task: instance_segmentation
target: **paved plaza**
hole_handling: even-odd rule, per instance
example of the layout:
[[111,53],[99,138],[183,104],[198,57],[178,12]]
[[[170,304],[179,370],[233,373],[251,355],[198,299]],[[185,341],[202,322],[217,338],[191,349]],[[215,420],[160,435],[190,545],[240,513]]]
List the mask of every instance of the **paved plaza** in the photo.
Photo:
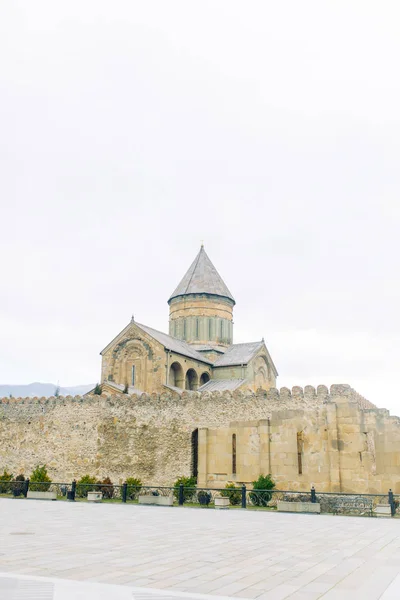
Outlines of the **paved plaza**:
[[400,520],[316,515],[285,514],[265,511],[149,507],[145,506],[56,502],[0,499],[0,600],[27,598],[63,600],[67,598],[122,600],[133,597],[137,600],[205,597],[220,596],[269,600],[345,600],[359,598],[366,600],[398,600],[400,596]]

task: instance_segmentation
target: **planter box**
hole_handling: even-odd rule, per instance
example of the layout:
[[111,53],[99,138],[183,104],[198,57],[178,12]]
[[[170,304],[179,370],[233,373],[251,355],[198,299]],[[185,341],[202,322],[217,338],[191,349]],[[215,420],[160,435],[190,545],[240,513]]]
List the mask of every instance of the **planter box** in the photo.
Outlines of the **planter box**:
[[46,491],[47,492],[38,491],[34,491],[28,490],[27,498],[30,499],[51,500],[57,500],[56,492]]
[[310,513],[321,513],[320,503],[302,502],[297,502],[277,501],[277,510],[281,512],[287,512]]
[[228,509],[230,505],[230,501],[228,497],[222,497],[220,498],[216,497],[214,501],[214,505],[216,509]]
[[165,506],[173,506],[173,496],[165,496],[143,495],[139,495],[138,502],[140,504],[154,505]]
[[88,502],[101,502],[103,498],[102,492],[98,491],[91,491],[93,492],[88,492],[87,499]]
[[374,510],[374,514],[376,517],[385,518],[391,518],[391,508],[389,504],[377,504]]

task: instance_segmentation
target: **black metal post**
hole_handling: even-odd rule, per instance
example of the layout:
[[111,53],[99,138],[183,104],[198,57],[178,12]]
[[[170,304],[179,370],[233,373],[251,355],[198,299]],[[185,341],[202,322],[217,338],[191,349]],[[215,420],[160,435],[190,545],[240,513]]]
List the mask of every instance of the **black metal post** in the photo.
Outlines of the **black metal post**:
[[24,482],[23,490],[23,494],[25,497],[26,499],[29,489],[29,485],[30,481],[28,477]]
[[76,480],[73,480],[71,487],[71,492],[72,500],[75,501],[76,489]]
[[122,486],[122,502],[125,503],[126,503],[127,499],[127,486],[128,488],[126,481]]
[[183,484],[180,484],[179,487],[179,504],[181,507],[184,503],[184,488]]
[[317,501],[316,496],[316,492],[314,486],[312,486],[311,491],[311,503],[316,503]]
[[394,495],[391,489],[389,489],[388,496],[388,502],[390,506],[391,510],[391,515],[394,516],[395,516],[396,508],[395,506]]
[[247,504],[246,503],[246,485],[244,484],[242,484],[241,495],[241,500],[242,508],[246,509]]

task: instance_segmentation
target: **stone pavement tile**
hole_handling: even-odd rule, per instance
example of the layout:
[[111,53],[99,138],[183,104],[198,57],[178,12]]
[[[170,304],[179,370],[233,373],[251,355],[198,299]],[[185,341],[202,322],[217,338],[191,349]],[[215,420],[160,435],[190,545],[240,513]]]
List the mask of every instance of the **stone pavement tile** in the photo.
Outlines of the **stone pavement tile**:
[[265,581],[265,573],[261,572],[260,572],[256,574],[254,573],[250,575],[243,577],[237,581],[239,582],[237,583],[246,583],[250,586],[252,586],[264,581]]
[[248,585],[242,583],[236,582],[238,583],[232,583],[223,587],[216,588],[213,592],[215,594],[225,596],[232,596],[233,594],[241,592],[249,587]]
[[226,576],[223,578],[215,578],[210,580],[200,577],[196,580],[189,580],[185,582],[185,587],[196,591],[196,583],[208,584],[209,589],[211,590],[237,583],[238,583],[237,577],[230,576]]
[[172,578],[168,579],[162,579],[154,581],[146,586],[147,588],[166,589],[173,587],[179,584],[180,582],[175,579]]
[[317,600],[321,598],[322,600],[323,596],[321,596],[320,592],[314,592],[310,591],[306,592],[302,590],[300,590],[287,597],[287,600]]
[[399,600],[400,596],[400,575],[397,575],[382,595],[381,600]]
[[307,592],[313,592],[317,593],[317,592],[321,595],[325,593],[331,589],[334,585],[335,584],[325,582],[321,582],[317,580],[315,580],[305,586],[301,587],[301,591],[306,593]]
[[257,598],[260,600],[283,600],[287,598],[299,589],[295,586],[286,584],[282,584],[276,587],[275,587],[269,591],[264,593]]
[[335,600],[340,593],[344,600],[351,599],[356,595],[364,600],[378,600],[383,594],[398,574],[400,568],[391,566],[393,567],[379,567],[371,577],[366,577],[365,574],[358,574],[358,579],[355,573],[342,581],[329,591],[323,596],[324,600]]

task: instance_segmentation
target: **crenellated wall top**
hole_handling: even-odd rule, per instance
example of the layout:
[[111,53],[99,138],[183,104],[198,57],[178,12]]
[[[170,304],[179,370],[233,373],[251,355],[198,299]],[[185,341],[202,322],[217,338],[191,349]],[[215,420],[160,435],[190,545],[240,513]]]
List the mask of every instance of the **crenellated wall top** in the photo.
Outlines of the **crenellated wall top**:
[[71,403],[77,403],[87,405],[102,401],[113,403],[130,402],[143,404],[150,403],[168,402],[185,404],[189,401],[199,400],[199,405],[210,402],[217,402],[221,399],[227,400],[232,399],[248,402],[255,399],[260,400],[265,399],[266,403],[270,402],[274,404],[282,402],[286,406],[291,403],[296,406],[316,406],[345,400],[356,403],[362,410],[374,409],[378,408],[374,404],[367,400],[347,384],[334,384],[329,387],[322,385],[315,386],[308,385],[304,387],[295,386],[290,389],[285,387],[266,390],[259,388],[255,394],[252,390],[218,391],[201,393],[184,390],[180,393],[170,390],[160,393],[135,395],[121,394],[111,395],[104,393],[100,395],[82,396],[35,397],[11,398],[7,397],[0,399],[1,404],[57,405]]

